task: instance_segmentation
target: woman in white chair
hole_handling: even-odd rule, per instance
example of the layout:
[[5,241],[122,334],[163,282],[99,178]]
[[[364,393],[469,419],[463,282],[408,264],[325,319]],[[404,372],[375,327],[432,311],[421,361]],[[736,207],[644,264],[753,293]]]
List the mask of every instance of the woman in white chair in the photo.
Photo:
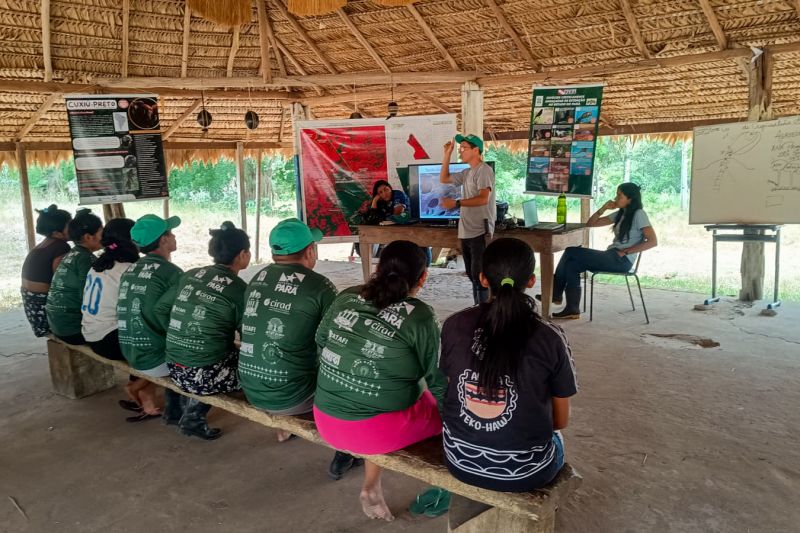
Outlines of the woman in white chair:
[[[566,306],[561,312],[555,313],[551,317],[559,319],[576,319],[580,317],[581,281],[580,276],[585,271],[601,271],[625,273],[630,271],[636,262],[639,253],[657,246],[656,234],[643,208],[640,187],[633,183],[623,183],[617,189],[616,199],[608,201],[590,217],[586,224],[587,228],[613,225],[614,242],[604,251],[579,247],[570,247],[565,250],[555,271],[553,283],[553,303],[560,305],[564,294],[566,295]],[[608,215],[603,213],[616,208],[618,210]],[[542,299],[538,294],[536,299]]]

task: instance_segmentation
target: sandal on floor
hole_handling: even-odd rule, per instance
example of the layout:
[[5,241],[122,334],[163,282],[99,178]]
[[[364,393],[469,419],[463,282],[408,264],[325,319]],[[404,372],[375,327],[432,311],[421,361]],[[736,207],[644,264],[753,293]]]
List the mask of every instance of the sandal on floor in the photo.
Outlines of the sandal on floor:
[[416,496],[416,501],[411,504],[409,510],[412,514],[423,515],[430,517],[436,517],[440,516],[448,511],[450,502],[450,495],[449,491],[438,487],[434,487]]
[[135,416],[126,417],[126,422],[135,423],[144,421],[156,418],[161,418],[162,414],[150,414],[143,412]]
[[134,401],[126,400],[119,400],[118,405],[122,408],[129,411],[136,412],[142,412],[142,407]]

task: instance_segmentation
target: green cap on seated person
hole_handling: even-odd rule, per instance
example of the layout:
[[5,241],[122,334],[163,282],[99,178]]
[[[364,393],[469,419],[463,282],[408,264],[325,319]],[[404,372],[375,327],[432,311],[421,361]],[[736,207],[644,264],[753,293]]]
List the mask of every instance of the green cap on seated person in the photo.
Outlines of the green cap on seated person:
[[323,237],[322,232],[316,228],[310,228],[297,218],[289,218],[278,223],[271,231],[269,237],[269,244],[273,255],[291,255],[301,251],[312,243],[320,241]]
[[483,140],[479,137],[473,134],[465,135],[457,134],[455,137],[455,141],[460,144],[460,143],[465,141],[471,145],[479,149],[479,151],[482,155],[484,147]]
[[153,243],[165,233],[178,227],[181,223],[181,219],[177,216],[170,217],[166,220],[154,214],[146,214],[138,219],[130,232],[131,238],[136,245],[140,247],[144,247]]

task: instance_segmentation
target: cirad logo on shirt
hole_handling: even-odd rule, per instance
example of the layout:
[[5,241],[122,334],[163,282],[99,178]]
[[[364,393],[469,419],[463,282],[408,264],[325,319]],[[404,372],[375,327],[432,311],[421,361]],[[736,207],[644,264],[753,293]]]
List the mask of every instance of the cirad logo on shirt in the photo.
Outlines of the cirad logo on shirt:
[[353,327],[357,322],[359,317],[358,313],[353,310],[347,309],[338,313],[333,322],[341,328],[351,332]]
[[278,283],[275,286],[274,291],[287,294],[296,295],[299,287],[306,275],[302,273],[294,273],[287,275],[281,272]]

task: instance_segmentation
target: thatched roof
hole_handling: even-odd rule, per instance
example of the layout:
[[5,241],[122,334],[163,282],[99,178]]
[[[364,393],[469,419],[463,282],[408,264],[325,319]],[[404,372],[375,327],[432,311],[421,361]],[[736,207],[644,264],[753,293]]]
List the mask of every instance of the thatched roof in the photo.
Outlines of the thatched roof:
[[[258,141],[266,150],[287,147],[292,138],[290,104],[307,102],[316,118],[348,117],[355,103],[364,116],[385,116],[392,86],[402,114],[460,112],[462,81],[475,81],[484,88],[485,132],[496,136],[528,129],[531,85],[605,81],[607,85],[601,119],[608,132],[658,131],[666,123],[744,120],[748,114],[748,82],[743,66],[751,57],[750,46],[772,49],[772,110],[776,116],[800,113],[800,2],[793,0],[506,0],[423,0],[410,7],[384,7],[366,0],[350,0],[341,11],[314,17],[291,16],[281,0],[264,0],[266,18],[259,23],[258,0],[253,0],[251,21],[233,29],[190,15],[187,27],[185,0],[18,0],[0,3],[0,149],[19,139],[29,143],[67,141],[69,136],[63,99],[53,93],[138,91],[161,93],[160,111],[165,130],[186,116],[168,137],[173,147],[183,149],[178,159],[191,156],[197,141]],[[204,136],[191,111],[202,91],[215,122]],[[261,127],[247,131],[242,116],[248,108],[261,115]],[[260,70],[266,45],[271,79],[267,84]]]

